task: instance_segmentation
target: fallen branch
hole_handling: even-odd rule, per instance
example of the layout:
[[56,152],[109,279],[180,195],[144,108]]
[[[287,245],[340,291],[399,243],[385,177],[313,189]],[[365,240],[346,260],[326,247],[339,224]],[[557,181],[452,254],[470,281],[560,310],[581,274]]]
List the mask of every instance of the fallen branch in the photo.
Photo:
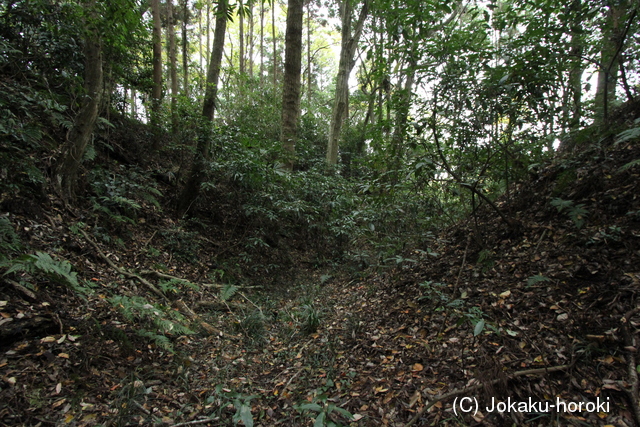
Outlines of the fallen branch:
[[[141,275],[150,276],[154,276],[160,278],[171,280],[175,280],[185,282],[189,282],[189,280],[175,276],[164,273],[159,272],[152,270],[143,270],[138,273]],[[212,288],[224,288],[225,285],[204,283],[200,283],[197,285]],[[240,288],[247,289],[262,288],[262,286],[237,286]]]
[[[473,386],[454,390],[450,392],[435,397],[425,406],[419,410],[416,414],[404,427],[408,427],[415,424],[417,420],[421,417],[423,413],[439,402],[454,396],[479,390],[485,386],[484,382]],[[541,368],[525,370],[516,372],[506,377],[507,382],[508,381],[518,377],[530,375],[538,375],[565,370],[573,366],[573,364],[569,365],[563,365],[546,368]],[[487,385],[493,385],[502,381],[502,379],[496,379],[491,381]]]
[[239,341],[241,339],[236,336],[224,333],[220,330],[213,327],[206,322],[197,314],[186,305],[182,300],[177,300],[174,305],[184,314],[190,318],[198,323],[205,331],[211,335],[215,335],[224,336],[233,340]]
[[171,427],[179,427],[195,425],[218,421],[220,420],[220,417],[212,417],[210,418],[203,418],[203,419],[184,422],[172,425]]
[[79,228],[79,230],[85,238],[93,247],[98,253],[103,260],[114,270],[119,274],[131,279],[135,279],[144,285],[159,297],[168,304],[170,304],[170,302],[166,296],[154,285],[142,277],[138,275],[125,270],[120,268],[104,254],[97,244],[91,239],[85,231]]
[[14,289],[22,293],[29,299],[32,301],[36,301],[38,300],[35,294],[31,291],[17,282],[5,278],[4,280],[10,284],[11,284]]

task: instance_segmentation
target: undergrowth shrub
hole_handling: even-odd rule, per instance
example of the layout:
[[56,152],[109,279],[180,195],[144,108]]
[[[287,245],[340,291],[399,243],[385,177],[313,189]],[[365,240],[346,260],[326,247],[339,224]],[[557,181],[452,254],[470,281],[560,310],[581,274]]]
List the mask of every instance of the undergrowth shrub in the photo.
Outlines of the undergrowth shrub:
[[17,253],[22,247],[22,245],[19,237],[16,233],[10,219],[6,217],[0,217],[0,267],[3,261],[7,259],[9,255]]
[[93,194],[89,199],[94,211],[117,223],[135,223],[138,215],[145,203],[157,209],[161,209],[159,199],[162,195],[153,182],[137,167],[126,167],[120,164],[115,171],[96,167],[89,172],[89,180]]
[[168,307],[161,306],[149,303],[145,298],[138,296],[130,296],[117,295],[109,298],[109,302],[122,313],[127,320],[140,327],[136,332],[140,336],[145,338],[156,344],[160,348],[173,352],[173,346],[169,337],[183,335],[190,335],[194,333],[187,325],[188,323],[184,316]]
[[[82,283],[78,280],[77,273],[72,270],[72,265],[66,260],[60,261],[52,258],[50,254],[42,252],[36,252],[36,254],[27,254],[3,263],[8,267],[4,275],[7,275],[18,272],[23,272],[28,274],[35,278],[43,278],[51,282],[68,287],[80,295],[86,295],[90,293],[91,289],[87,283]],[[25,282],[26,287],[34,289],[32,284]]]

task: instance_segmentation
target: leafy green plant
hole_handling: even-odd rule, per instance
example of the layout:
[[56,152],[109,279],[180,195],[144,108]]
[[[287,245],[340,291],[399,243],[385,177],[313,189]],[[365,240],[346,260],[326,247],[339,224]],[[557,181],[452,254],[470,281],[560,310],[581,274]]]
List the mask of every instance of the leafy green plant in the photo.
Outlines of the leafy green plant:
[[238,287],[230,284],[224,284],[220,292],[220,299],[223,301],[227,301],[231,299],[236,293],[239,289]]
[[176,294],[180,292],[180,286],[183,286],[192,290],[200,290],[199,286],[187,280],[183,279],[172,279],[168,280],[163,280],[158,282],[158,288],[163,291],[166,295],[168,293],[172,293]]
[[527,280],[527,285],[528,287],[533,286],[539,283],[548,282],[552,281],[550,279],[544,276],[540,275],[533,275],[535,276],[530,276]]
[[263,314],[260,310],[254,310],[248,314],[240,321],[239,326],[245,337],[255,344],[264,344],[266,332],[265,321],[266,320]]
[[19,251],[22,247],[19,236],[17,235],[9,218],[5,217],[0,217],[0,263],[6,259],[6,255],[11,253],[15,253]]
[[584,204],[574,204],[574,202],[570,200],[565,200],[558,198],[553,198],[550,203],[552,206],[556,207],[557,211],[561,212],[565,211],[569,217],[574,223],[577,228],[579,229],[583,226],[585,221],[585,217],[588,215],[588,211],[584,208]]
[[77,277],[77,273],[72,270],[72,266],[67,260],[59,261],[51,257],[48,253],[40,252],[36,252],[36,254],[27,254],[7,262],[8,268],[4,275],[6,275],[20,271],[28,273],[32,275],[41,275],[45,277],[50,281],[70,288],[76,292],[83,295],[88,295],[91,291],[89,286],[85,284],[80,284]]
[[462,300],[458,299],[452,301],[450,297],[444,291],[446,284],[431,281],[428,281],[418,284],[423,290],[424,294],[419,297],[418,300],[430,300],[436,307],[436,311],[440,311],[447,307],[459,307],[463,302]]
[[143,327],[137,330],[137,334],[154,342],[158,347],[173,352],[173,346],[168,336],[175,335],[192,335],[194,332],[186,326],[187,322],[185,318],[181,314],[174,310],[149,303],[145,298],[137,296],[130,297],[117,295],[109,298],[109,302],[120,311],[127,320]]
[[236,409],[233,418],[233,422],[237,424],[241,421],[245,427],[253,427],[254,423],[253,416],[251,412],[251,401],[258,397],[254,395],[244,395],[244,394],[226,389],[220,384],[215,387],[214,395],[208,397],[205,401],[205,405],[210,406],[216,405],[217,409],[217,415],[221,415],[225,409],[231,406]]
[[640,138],[640,119],[636,119],[634,123],[636,126],[621,132],[616,136],[615,144],[619,144],[623,143],[627,141],[634,140]]
[[332,419],[333,414],[344,417],[348,421],[354,420],[354,415],[330,401],[329,397],[325,390],[333,386],[333,381],[328,378],[326,386],[321,388],[313,397],[311,402],[294,405],[294,408],[302,415],[314,419],[314,427],[341,427],[347,425]]
[[90,174],[90,181],[92,189],[95,195],[90,198],[93,210],[106,215],[110,219],[119,223],[128,222],[134,224],[144,200],[156,208],[161,208],[158,199],[162,194],[154,185],[152,181],[136,168],[126,169],[122,167],[118,174],[99,168],[92,170]]
[[478,256],[478,260],[477,262],[481,267],[483,273],[492,268],[494,264],[493,254],[490,250],[484,249],[482,250],[481,250]]
[[618,172],[623,172],[632,168],[638,165],[640,165],[640,159],[636,159],[632,161],[627,163],[618,169]]
[[309,301],[301,306],[301,328],[302,332],[306,334],[310,334],[315,333],[321,324],[321,320],[322,314],[321,310],[316,307],[313,301]]

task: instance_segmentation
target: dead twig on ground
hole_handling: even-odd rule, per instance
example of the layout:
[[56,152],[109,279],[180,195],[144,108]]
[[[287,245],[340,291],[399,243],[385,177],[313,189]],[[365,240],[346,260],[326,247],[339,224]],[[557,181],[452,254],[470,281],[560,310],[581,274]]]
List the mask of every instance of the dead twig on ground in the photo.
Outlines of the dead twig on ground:
[[150,290],[164,301],[165,303],[170,304],[170,302],[166,296],[154,285],[142,277],[134,273],[125,270],[119,267],[104,254],[96,242],[94,242],[84,230],[80,228],[78,228],[81,233],[85,238],[97,252],[102,259],[114,270],[119,274],[128,278],[136,280],[143,284]]

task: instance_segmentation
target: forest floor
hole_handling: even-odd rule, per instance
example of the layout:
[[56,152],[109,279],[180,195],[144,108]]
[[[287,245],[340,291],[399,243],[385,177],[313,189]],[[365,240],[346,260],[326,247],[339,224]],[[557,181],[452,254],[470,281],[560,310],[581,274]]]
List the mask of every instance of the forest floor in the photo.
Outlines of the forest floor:
[[[77,225],[81,216],[52,201],[38,219],[13,213],[10,218],[24,243],[70,261],[78,275],[94,287],[84,299],[64,287],[48,285],[42,278],[30,291],[4,275],[0,289],[0,324],[5,338],[0,355],[0,425],[66,425],[70,426],[159,425],[350,426],[467,425],[635,425],[638,420],[637,335],[640,274],[640,172],[637,166],[620,171],[621,167],[640,156],[639,144],[627,143],[581,153],[582,162],[560,159],[498,201],[497,207],[511,219],[508,225],[488,209],[435,236],[429,247],[415,249],[399,258],[397,265],[356,275],[303,267],[277,292],[256,288],[219,287],[207,277],[208,267],[153,249],[154,236],[175,226],[169,218],[149,215],[125,245],[106,242]],[[138,337],[113,295],[140,296],[162,303],[150,287],[162,287],[175,312],[190,318],[197,334],[176,333],[172,351]],[[131,314],[149,323],[161,315],[152,304],[142,303]],[[199,251],[220,251],[211,239],[203,239]],[[491,409],[496,402],[512,403],[502,413]],[[187,280],[161,284],[169,275]],[[303,253],[293,263],[306,266]],[[544,405],[567,404],[558,411]]]

